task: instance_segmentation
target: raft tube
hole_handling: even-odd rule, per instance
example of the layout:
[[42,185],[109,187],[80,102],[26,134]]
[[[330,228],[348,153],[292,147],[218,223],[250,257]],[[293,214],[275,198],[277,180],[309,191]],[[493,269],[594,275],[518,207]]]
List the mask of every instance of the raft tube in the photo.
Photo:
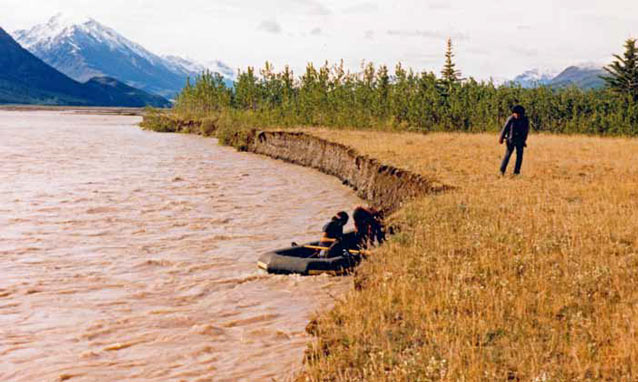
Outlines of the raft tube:
[[[258,261],[258,266],[269,273],[278,274],[288,274],[317,275],[325,273],[336,275],[343,274],[348,272],[361,262],[361,256],[356,254],[340,256],[329,258],[318,258],[316,249],[308,248],[305,246],[315,247],[321,244],[317,241],[298,246],[294,246],[265,253],[261,255]],[[355,236],[351,232],[345,235],[345,242],[349,242]]]

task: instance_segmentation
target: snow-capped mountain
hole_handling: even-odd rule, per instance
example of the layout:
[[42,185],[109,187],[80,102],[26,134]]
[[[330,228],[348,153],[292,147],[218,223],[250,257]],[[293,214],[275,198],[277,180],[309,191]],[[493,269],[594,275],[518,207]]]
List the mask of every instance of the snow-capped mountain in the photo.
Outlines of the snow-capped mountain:
[[524,88],[531,88],[550,84],[553,78],[559,73],[558,71],[550,70],[533,69],[524,72],[516,77],[512,80],[513,83],[519,85]]
[[221,74],[225,78],[227,85],[232,86],[232,81],[236,78],[236,73],[231,67],[220,61],[212,61],[204,63],[199,63],[191,59],[181,57],[172,55],[162,56],[175,70],[190,74],[190,77],[193,78],[207,70]]
[[83,82],[96,76],[107,76],[116,78],[131,86],[172,99],[183,88],[187,77],[193,77],[201,73],[201,67],[188,60],[179,59],[168,59],[152,53],[140,45],[124,37],[114,30],[90,18],[72,19],[59,14],[50,19],[47,23],[35,26],[28,30],[19,30],[12,35],[26,49],[47,63],[75,80]]
[[133,88],[112,78],[104,77],[95,77],[84,83],[73,80],[44,62],[22,47],[0,27],[0,103],[60,105],[105,106],[117,106],[140,107],[146,106],[165,107],[170,105],[169,101],[157,95],[152,95],[139,89]]
[[594,89],[603,87],[605,84],[604,80],[600,77],[606,74],[603,69],[603,65],[598,63],[583,63],[567,67],[567,68],[561,71],[541,70],[535,69],[527,71],[520,75],[509,83],[519,85],[524,88],[531,88],[541,86],[548,86],[557,88],[575,86],[584,89]]
[[190,73],[199,73],[203,72],[206,68],[201,64],[189,59],[177,56],[169,55],[164,55],[163,57],[174,70]]

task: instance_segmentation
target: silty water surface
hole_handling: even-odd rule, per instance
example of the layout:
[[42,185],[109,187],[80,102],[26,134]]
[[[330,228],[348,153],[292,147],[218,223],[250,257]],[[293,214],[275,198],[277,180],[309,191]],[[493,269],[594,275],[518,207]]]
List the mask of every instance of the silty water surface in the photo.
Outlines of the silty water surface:
[[229,381],[286,380],[299,366],[308,338],[303,329],[315,311],[328,308],[349,286],[349,278],[278,276],[266,275],[256,269],[256,260],[263,251],[317,238],[323,223],[339,210],[350,210],[362,201],[336,180],[315,171],[218,146],[215,140],[194,136],[145,132],[136,127],[140,117],[92,115],[46,111],[0,111],[0,381]]

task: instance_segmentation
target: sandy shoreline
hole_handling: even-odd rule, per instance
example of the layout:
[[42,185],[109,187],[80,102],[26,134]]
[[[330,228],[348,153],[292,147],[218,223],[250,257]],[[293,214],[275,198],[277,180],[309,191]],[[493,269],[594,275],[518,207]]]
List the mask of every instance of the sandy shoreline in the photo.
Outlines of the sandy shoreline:
[[71,112],[79,114],[108,115],[118,115],[141,116],[144,114],[144,108],[111,107],[92,107],[70,106],[57,106],[35,105],[0,105],[0,111],[58,111]]

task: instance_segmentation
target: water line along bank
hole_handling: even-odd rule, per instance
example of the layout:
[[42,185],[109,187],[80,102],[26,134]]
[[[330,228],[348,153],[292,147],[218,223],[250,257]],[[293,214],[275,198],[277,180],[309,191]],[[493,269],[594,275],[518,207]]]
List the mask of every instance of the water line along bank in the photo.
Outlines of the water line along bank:
[[309,278],[268,276],[257,271],[255,264],[259,252],[318,237],[322,223],[338,210],[351,208],[363,202],[336,179],[307,169],[218,146],[215,140],[185,135],[162,135],[136,129],[137,117],[83,115],[44,111],[40,112],[0,112],[1,150],[0,223],[4,228],[0,242],[0,309],[2,320],[0,379],[20,381],[65,379],[74,381],[151,380],[250,381],[292,375],[297,369],[309,338],[304,329],[313,312],[331,306],[335,297],[350,289],[350,278]]

